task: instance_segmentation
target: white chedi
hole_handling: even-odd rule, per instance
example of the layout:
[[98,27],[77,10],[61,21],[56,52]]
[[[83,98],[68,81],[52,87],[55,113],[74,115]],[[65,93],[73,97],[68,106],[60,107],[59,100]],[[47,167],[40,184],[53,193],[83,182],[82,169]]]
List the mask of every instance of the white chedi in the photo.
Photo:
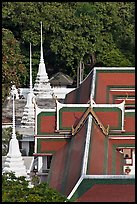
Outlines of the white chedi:
[[34,105],[32,101],[35,96],[33,93],[29,93],[27,96],[27,102],[25,106],[21,122],[21,127],[26,127],[24,128],[30,127],[34,128],[34,122],[35,118],[34,116],[35,112],[34,109]]
[[6,158],[4,165],[3,172],[14,172],[17,177],[19,176],[23,176],[27,177],[27,172],[26,168],[24,164],[23,157],[22,159],[21,153],[19,149],[19,147],[18,140],[16,138],[12,138],[10,141],[9,146],[9,151]]
[[39,67],[36,79],[34,86],[34,94],[39,98],[52,98],[53,91],[52,90],[49,80],[46,70],[46,67],[44,61],[43,53],[42,38],[42,21],[41,23],[41,55],[40,60]]
[[25,106],[21,122],[21,127],[28,128],[34,128],[34,124],[35,116],[34,118],[35,113],[34,108],[33,98],[35,98],[35,96],[33,92],[32,85],[32,69],[31,54],[31,42],[30,45],[30,88],[29,92],[27,96],[27,102]]
[[13,123],[12,134],[12,138],[10,139],[9,146],[9,150],[4,164],[3,173],[14,172],[17,177],[21,176],[25,176],[26,178],[28,177],[26,167],[25,167],[23,159],[19,148],[19,144],[17,138],[16,139],[15,128],[15,108],[14,99],[15,95],[14,97],[14,92],[12,92],[13,94]]

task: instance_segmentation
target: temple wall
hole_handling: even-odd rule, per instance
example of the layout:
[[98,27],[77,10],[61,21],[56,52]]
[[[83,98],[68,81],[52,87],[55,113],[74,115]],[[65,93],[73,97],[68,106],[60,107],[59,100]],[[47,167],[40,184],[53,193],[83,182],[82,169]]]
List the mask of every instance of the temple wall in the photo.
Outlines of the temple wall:
[[125,113],[124,128],[127,133],[135,133],[135,111],[133,112],[125,112]]
[[51,137],[49,138],[37,138],[37,152],[38,154],[43,153],[47,154],[48,153],[52,153],[52,154],[59,150],[60,149],[68,142],[67,139],[63,138],[53,138],[55,137],[51,138]]
[[54,133],[56,128],[56,119],[55,112],[41,112],[37,117],[37,134],[39,135],[51,133]]
[[116,161],[115,170],[116,168],[115,173],[117,175],[125,174],[123,172],[123,168],[124,160],[123,156],[120,152],[116,151],[115,150],[116,158],[115,157]]

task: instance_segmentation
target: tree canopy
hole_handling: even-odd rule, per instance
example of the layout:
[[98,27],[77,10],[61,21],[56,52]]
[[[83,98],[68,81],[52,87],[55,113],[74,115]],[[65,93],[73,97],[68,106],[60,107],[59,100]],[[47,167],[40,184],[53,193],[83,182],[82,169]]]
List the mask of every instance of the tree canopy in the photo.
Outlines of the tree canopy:
[[26,177],[20,176],[21,177],[16,177],[15,174],[11,172],[12,173],[4,173],[2,176],[2,202],[68,202],[68,200],[65,196],[53,189],[49,187],[49,185],[45,182],[38,185],[36,185],[33,187],[29,187],[29,181],[24,178]]
[[24,58],[21,52],[20,45],[19,41],[15,39],[14,34],[8,29],[2,28],[2,82],[3,100],[8,96],[11,86],[12,83],[16,84],[17,87],[21,86],[19,85],[24,85],[26,80],[27,71],[23,61]]
[[[2,70],[9,70],[7,75],[11,75],[11,70],[13,71],[14,65],[13,67],[14,58],[18,59],[18,56],[21,55],[21,61],[17,61],[16,68],[18,71],[27,69],[27,73],[22,77],[22,72],[18,72],[21,83],[21,86],[28,86],[29,82],[28,72],[29,68],[29,43],[32,42],[32,56],[33,84],[37,73],[40,55],[40,21],[43,21],[43,37],[44,59],[49,77],[58,71],[61,71],[69,75],[75,79],[77,74],[77,67],[80,61],[83,61],[85,65],[85,76],[93,66],[118,66],[120,67],[135,66],[135,2],[2,2],[2,24],[3,32],[8,32],[7,37],[3,37],[3,45],[7,44],[8,36],[14,39],[14,44],[18,45],[17,53],[14,45],[13,48],[14,54],[8,65],[3,61]],[[6,50],[4,45],[3,47],[3,56],[7,56],[10,45]],[[90,63],[91,67],[86,65]]]

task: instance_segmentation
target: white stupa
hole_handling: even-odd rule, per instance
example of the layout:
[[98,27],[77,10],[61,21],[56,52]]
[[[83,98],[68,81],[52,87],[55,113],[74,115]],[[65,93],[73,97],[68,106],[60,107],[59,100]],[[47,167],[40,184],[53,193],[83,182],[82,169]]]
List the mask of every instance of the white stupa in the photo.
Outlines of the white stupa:
[[52,98],[52,93],[53,93],[52,89],[50,85],[49,79],[47,74],[45,65],[44,60],[43,53],[42,38],[42,21],[41,23],[41,54],[39,67],[36,79],[34,86],[34,93],[37,97],[38,98]]
[[26,168],[24,164],[23,157],[22,159],[21,153],[19,148],[19,144],[17,138],[16,139],[15,126],[15,109],[14,100],[15,94],[13,90],[12,94],[13,92],[13,126],[12,137],[9,144],[9,150],[4,164],[3,173],[14,172],[17,177],[21,176],[25,176],[26,178],[28,177]]
[[27,102],[25,106],[21,122],[21,127],[26,128],[34,128],[34,122],[35,118],[34,111],[34,105],[32,101],[32,100],[35,96],[33,92],[32,85],[32,69],[31,54],[31,42],[30,44],[30,88],[29,92],[27,96]]

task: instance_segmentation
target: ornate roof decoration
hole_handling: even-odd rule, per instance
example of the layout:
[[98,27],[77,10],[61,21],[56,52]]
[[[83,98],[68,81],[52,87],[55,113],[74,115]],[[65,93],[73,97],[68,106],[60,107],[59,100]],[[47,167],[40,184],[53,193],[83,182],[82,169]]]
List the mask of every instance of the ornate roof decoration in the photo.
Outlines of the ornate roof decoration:
[[103,133],[104,134],[107,136],[109,132],[109,124],[106,129],[99,119],[91,106],[91,104],[83,115],[79,122],[78,123],[75,128],[72,126],[72,133],[73,137],[76,133],[77,135],[77,133],[84,124],[89,114],[91,114],[94,119],[94,120],[99,127]]

